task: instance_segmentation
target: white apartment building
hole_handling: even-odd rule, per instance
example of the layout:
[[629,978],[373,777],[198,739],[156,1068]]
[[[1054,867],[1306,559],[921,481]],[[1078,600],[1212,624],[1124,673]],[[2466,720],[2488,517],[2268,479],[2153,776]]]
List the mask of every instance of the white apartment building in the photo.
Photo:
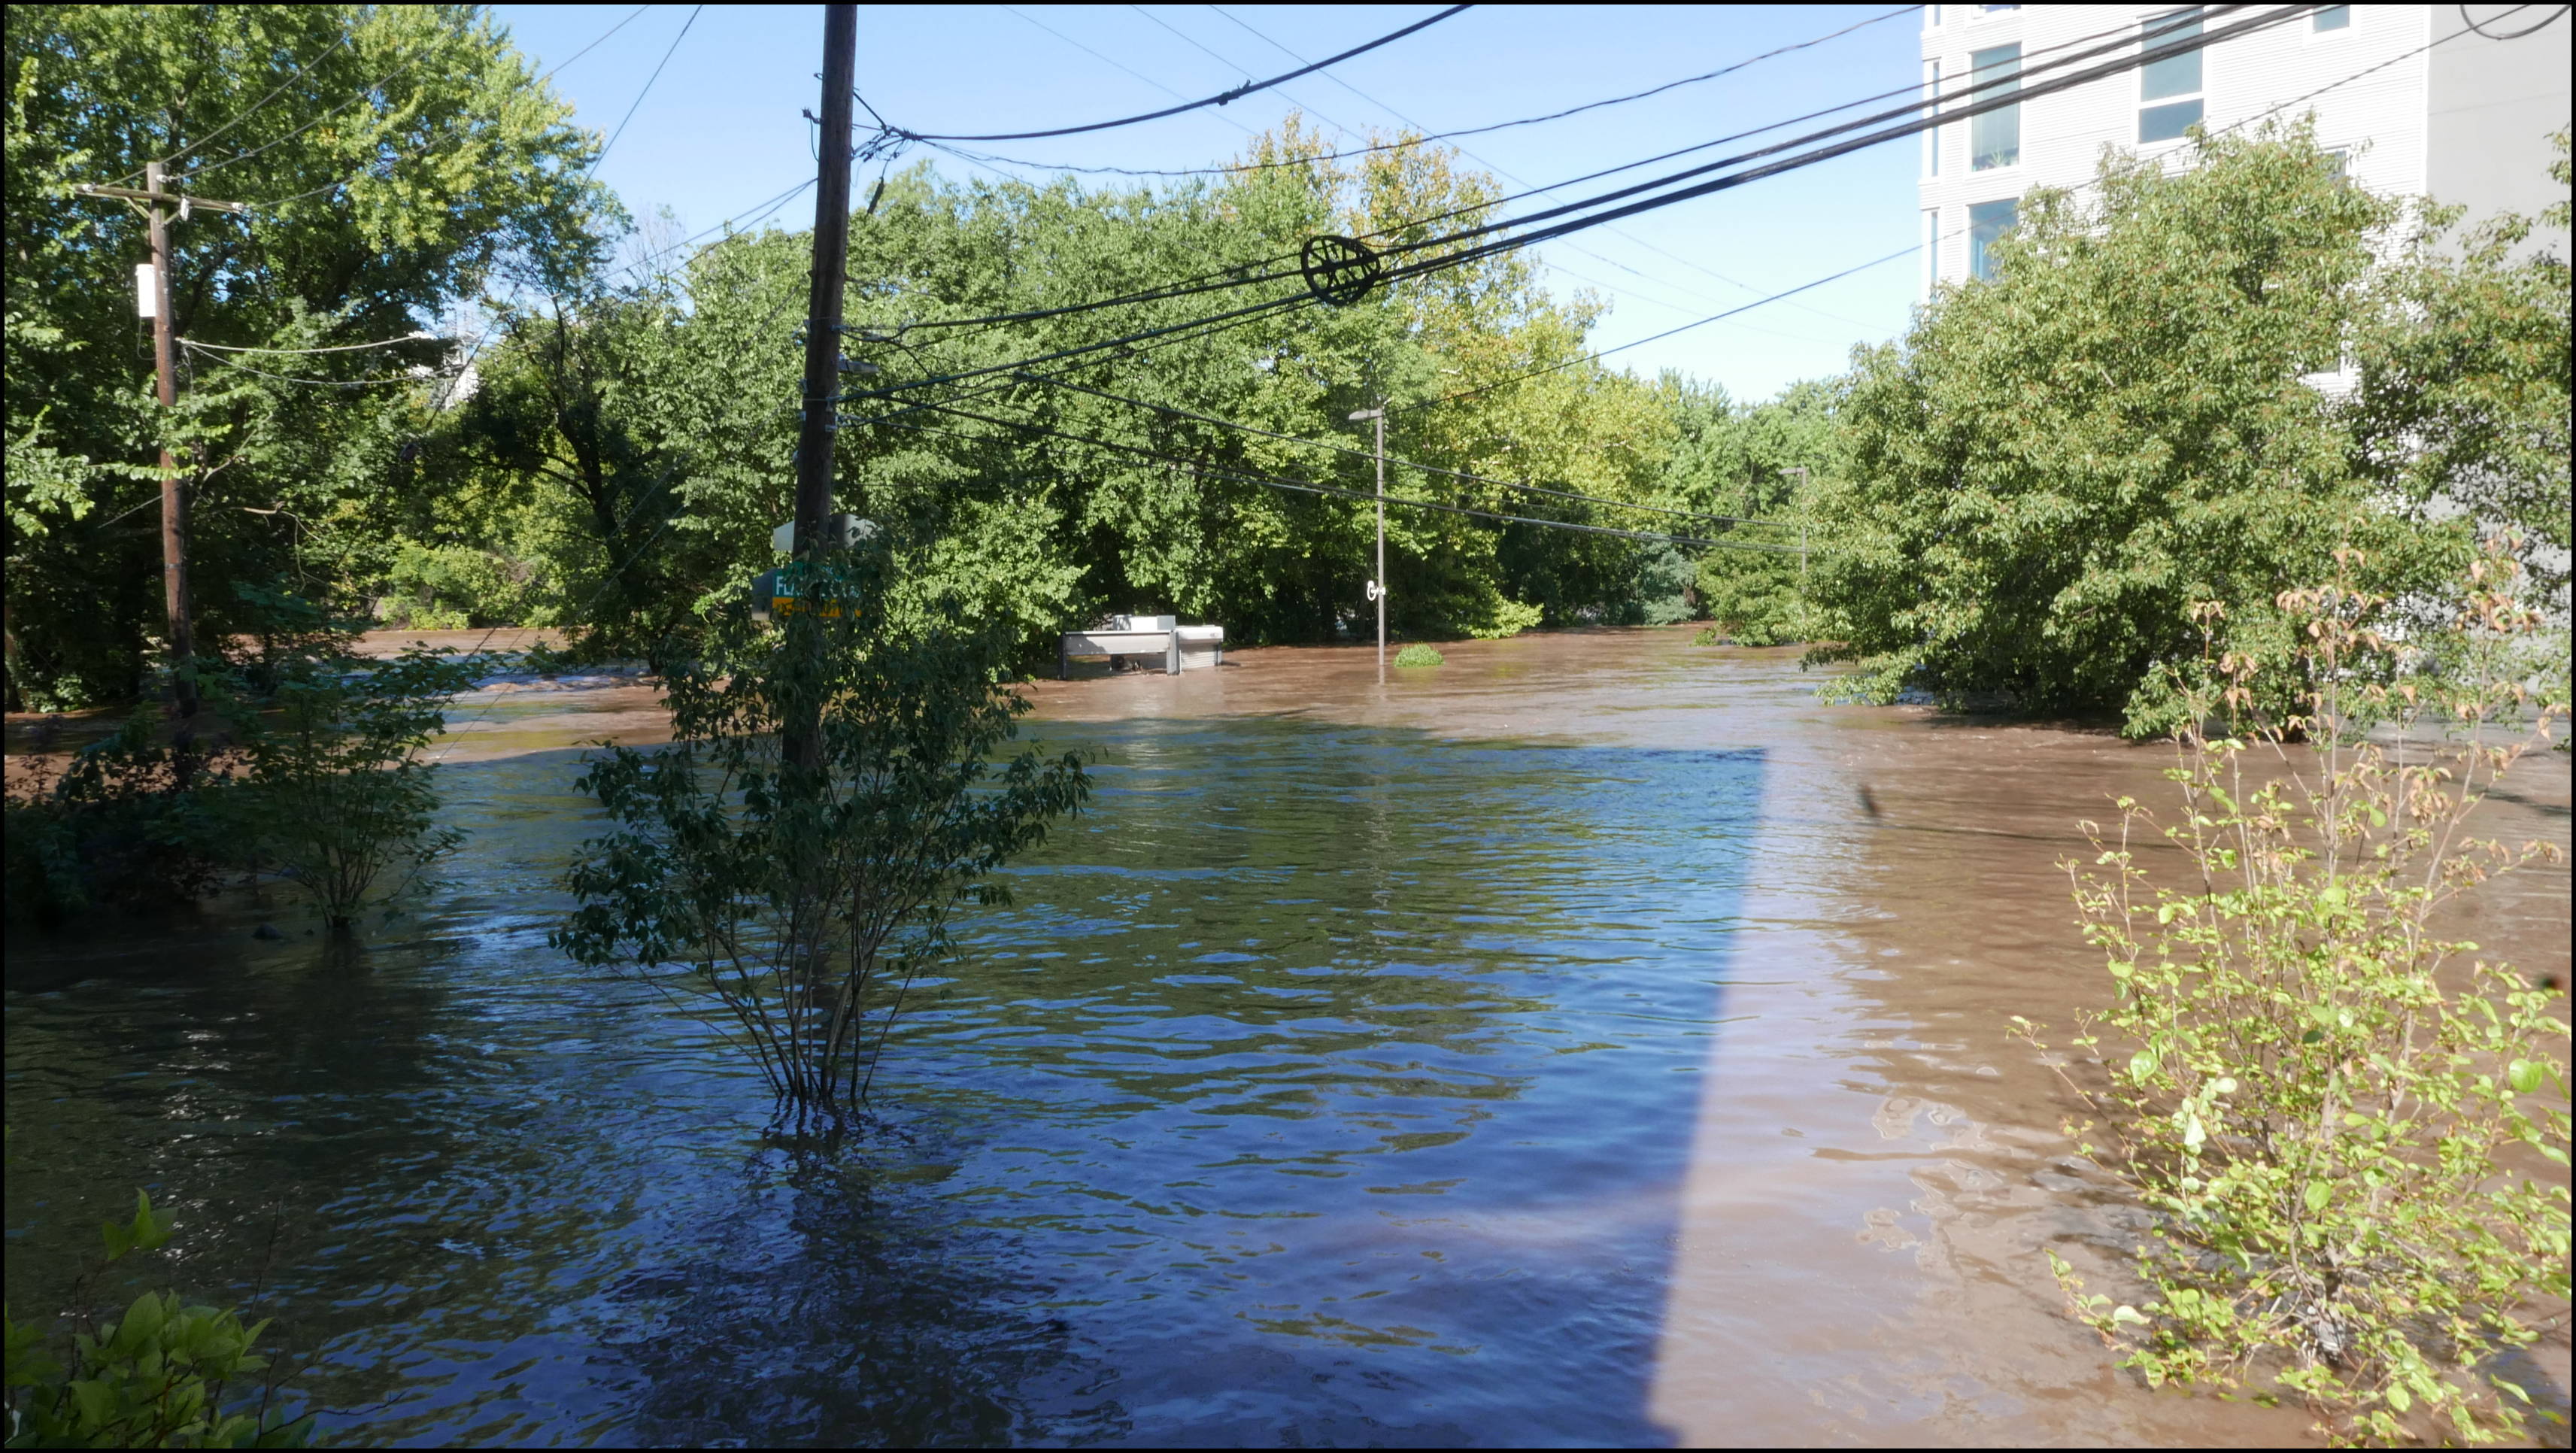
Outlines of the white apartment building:
[[2562,5],[2373,5],[2200,7],[2069,5],[1925,5],[1921,60],[1926,91],[1950,98],[1990,78],[2023,76],[2036,86],[2051,60],[2148,31],[2155,46],[2255,17],[2294,12],[2286,22],[1935,129],[1922,139],[1922,290],[1985,275],[1987,243],[2012,225],[2019,198],[2035,187],[2070,188],[2090,182],[2106,146],[2148,156],[2178,152],[2193,123],[2219,129],[2314,113],[2319,141],[2344,155],[2349,176],[2385,195],[2423,195],[2468,207],[2471,221],[2505,210],[2534,213],[2563,195],[2549,176],[2550,134],[2570,124],[2570,24]]

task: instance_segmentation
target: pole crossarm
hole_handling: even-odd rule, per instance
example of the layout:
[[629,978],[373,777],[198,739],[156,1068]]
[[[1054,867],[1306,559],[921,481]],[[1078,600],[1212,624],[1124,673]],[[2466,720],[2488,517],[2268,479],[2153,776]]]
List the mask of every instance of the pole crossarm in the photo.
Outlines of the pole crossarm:
[[148,202],[183,202],[192,209],[203,209],[246,216],[254,210],[251,204],[210,199],[158,189],[142,190],[116,186],[92,184],[79,184],[74,188],[78,195]]

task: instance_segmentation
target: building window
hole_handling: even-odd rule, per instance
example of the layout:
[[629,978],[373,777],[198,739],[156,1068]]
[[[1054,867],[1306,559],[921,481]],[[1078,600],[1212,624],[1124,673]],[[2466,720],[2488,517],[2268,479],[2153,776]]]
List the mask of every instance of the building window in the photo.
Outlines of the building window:
[[1990,246],[2014,226],[2017,219],[2017,199],[1994,200],[1969,206],[1969,259],[1971,276],[1980,281],[1992,279],[1995,267]]
[[[2203,50],[2197,49],[2151,61],[2141,70],[2141,102],[2138,139],[2142,144],[2177,139],[2203,118]],[[2143,43],[2152,49],[2200,37],[2202,30],[2200,11],[2196,8],[2153,18],[2145,24],[2151,38]]]
[[[1936,124],[1925,128],[1926,149],[1924,175],[1937,178],[1940,174],[1940,148],[1941,128]],[[1933,111],[1936,115],[1941,92],[1942,67],[1939,60],[1926,61],[1926,89]]]
[[[2018,101],[1971,117],[1971,170],[1985,170],[2019,164],[2020,118]],[[1972,52],[1971,87],[1992,87],[1973,91],[1980,102],[2018,94],[2021,46],[2013,44]]]
[[1942,24],[1944,6],[1937,4],[1929,6],[1930,28],[1938,29]]
[[2351,6],[2347,5],[2320,6],[2313,14],[2312,30],[2320,33],[2348,28],[2351,23]]
[[1928,300],[1939,279],[1939,248],[1941,240],[1939,230],[1939,208],[1926,208],[1921,211],[1921,239],[1922,251],[1920,292],[1923,299]]

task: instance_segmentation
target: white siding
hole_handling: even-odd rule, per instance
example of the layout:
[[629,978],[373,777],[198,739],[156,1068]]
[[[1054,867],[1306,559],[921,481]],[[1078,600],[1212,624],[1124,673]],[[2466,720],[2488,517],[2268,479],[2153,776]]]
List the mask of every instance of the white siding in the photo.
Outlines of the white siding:
[[[2213,130],[2257,123],[2267,111],[2293,117],[2314,111],[2321,144],[2352,149],[2351,174],[2377,192],[2415,195],[2425,190],[2427,61],[2418,51],[2432,36],[2434,6],[2354,5],[2349,28],[2318,33],[2306,15],[2274,29],[2213,45],[2204,55],[2205,123]],[[1979,172],[1969,170],[1967,123],[1941,127],[1939,173],[1920,182],[1920,206],[1940,214],[1933,270],[1942,282],[1957,282],[1967,273],[1966,208],[1976,202],[2023,195],[2035,187],[2078,187],[2092,180],[2105,147],[2152,155],[2176,155],[2187,142],[2137,143],[2140,76],[2133,70],[2022,104],[2020,164]],[[2048,62],[2047,47],[2087,48],[2086,37],[2171,13],[2177,7],[2166,5],[2041,5],[1988,13],[1978,6],[1938,6],[1942,20],[1922,33],[1922,59],[1940,64],[1947,89],[1956,92],[1973,51],[2018,41],[2027,66]]]

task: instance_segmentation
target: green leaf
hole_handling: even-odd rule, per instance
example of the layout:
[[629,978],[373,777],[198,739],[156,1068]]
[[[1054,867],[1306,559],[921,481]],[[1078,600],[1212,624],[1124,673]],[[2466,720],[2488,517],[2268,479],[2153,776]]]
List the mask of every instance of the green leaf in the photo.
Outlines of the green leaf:
[[2305,1189],[2303,1197],[2307,1209],[2311,1215],[2321,1215],[2329,1202],[2331,1192],[2328,1183],[2322,1179],[2311,1180]]
[[2134,1080],[2143,1083],[2155,1075],[2159,1067],[2158,1059],[2150,1050],[2140,1049],[2134,1053],[2129,1063],[2129,1070]]
[[2543,1069],[2539,1063],[2525,1059],[2515,1059],[2508,1064],[2507,1077],[2514,1090],[2519,1093],[2530,1094],[2539,1089],[2543,1076]]
[[2413,1399],[2402,1384],[2391,1383],[2386,1390],[2385,1395],[2388,1401],[2398,1412],[2403,1413],[2411,1410]]

